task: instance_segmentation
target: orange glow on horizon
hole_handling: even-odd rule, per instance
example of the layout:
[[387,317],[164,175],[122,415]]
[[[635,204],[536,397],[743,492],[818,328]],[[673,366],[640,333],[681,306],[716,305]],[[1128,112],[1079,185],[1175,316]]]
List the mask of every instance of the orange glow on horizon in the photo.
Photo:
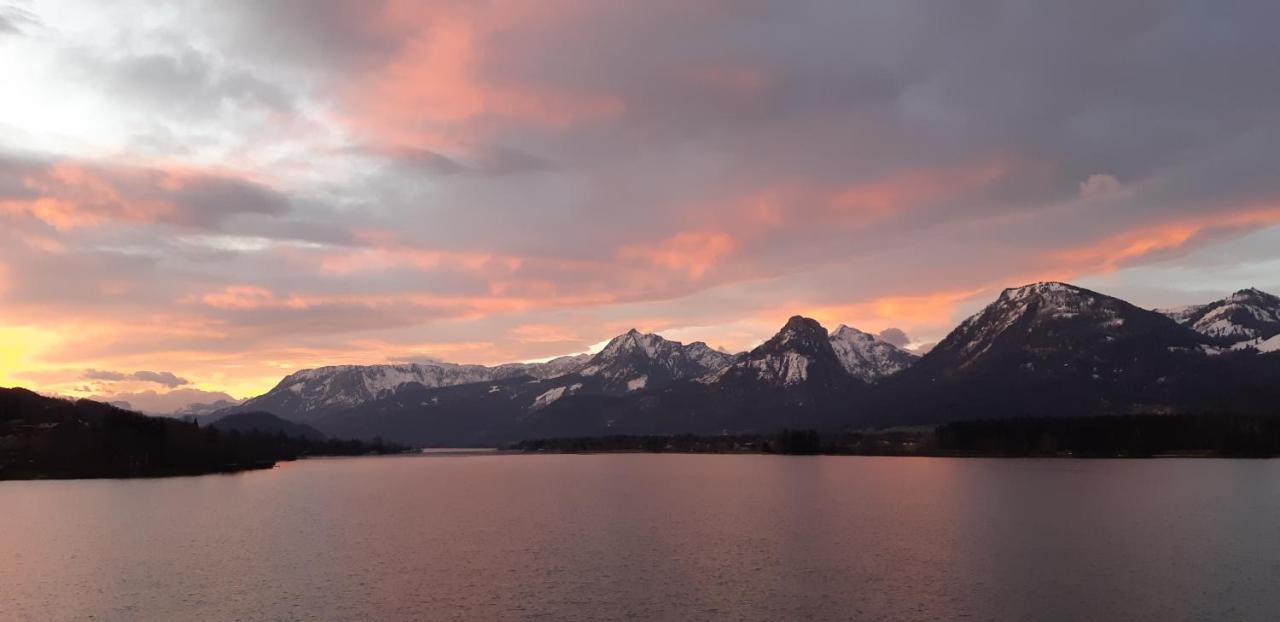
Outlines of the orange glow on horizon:
[[798,314],[815,319],[830,331],[842,324],[867,332],[877,332],[891,327],[901,329],[909,334],[951,329],[954,324],[954,314],[960,304],[977,296],[990,288],[979,288],[920,294],[885,296],[862,302],[828,305],[809,305],[797,304],[786,309],[779,309],[774,312],[774,317]]

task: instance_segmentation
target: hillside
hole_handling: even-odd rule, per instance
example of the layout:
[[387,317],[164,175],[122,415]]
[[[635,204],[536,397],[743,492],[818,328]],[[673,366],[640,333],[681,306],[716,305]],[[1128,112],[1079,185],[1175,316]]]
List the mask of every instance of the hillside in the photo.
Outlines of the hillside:
[[[20,388],[0,389],[0,480],[9,479],[149,477],[229,472],[272,467],[276,462],[311,455],[345,455],[392,451],[397,448],[349,441],[324,441],[274,432],[226,431],[165,417],[150,417],[89,400],[72,401],[42,396]],[[260,414],[257,425],[276,417]]]

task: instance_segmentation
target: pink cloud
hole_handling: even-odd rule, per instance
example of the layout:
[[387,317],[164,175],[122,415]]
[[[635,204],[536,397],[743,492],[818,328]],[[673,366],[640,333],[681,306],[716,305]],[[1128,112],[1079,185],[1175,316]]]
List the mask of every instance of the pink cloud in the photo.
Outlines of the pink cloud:
[[321,270],[327,274],[342,275],[368,271],[375,271],[408,266],[424,271],[445,268],[477,273],[508,273],[519,268],[524,260],[518,257],[482,252],[420,249],[404,242],[395,233],[384,231],[363,230],[354,232],[354,237],[360,246],[325,252],[320,261]]
[[619,256],[624,259],[642,259],[657,267],[684,273],[691,279],[698,279],[712,269],[726,256],[735,249],[734,239],[725,233],[712,232],[684,231],[676,234],[656,244],[642,245],[630,245],[620,249]]
[[98,226],[110,223],[147,224],[160,222],[186,226],[208,226],[239,213],[281,214],[288,209],[288,200],[283,196],[250,180],[227,174],[178,166],[168,168],[102,165],[65,161],[46,165],[32,164],[18,177],[24,192],[0,198],[0,214],[31,217],[60,231]]
[[1183,249],[1196,239],[1224,232],[1240,232],[1280,223],[1280,207],[1248,206],[1237,211],[1185,218],[1120,232],[1088,244],[1052,252],[1049,257],[1050,261],[1079,273],[1113,271],[1123,266],[1149,257]]
[[431,145],[454,148],[469,144],[474,137],[466,127],[469,122],[490,120],[535,124],[555,128],[578,123],[612,119],[623,113],[625,103],[612,94],[499,79],[485,73],[491,39],[500,38],[506,29],[532,21],[553,19],[563,7],[560,3],[428,4],[413,2],[391,2],[370,17],[370,27],[403,38],[395,54],[379,66],[343,86],[339,99],[344,107],[338,116],[359,135],[387,145]]

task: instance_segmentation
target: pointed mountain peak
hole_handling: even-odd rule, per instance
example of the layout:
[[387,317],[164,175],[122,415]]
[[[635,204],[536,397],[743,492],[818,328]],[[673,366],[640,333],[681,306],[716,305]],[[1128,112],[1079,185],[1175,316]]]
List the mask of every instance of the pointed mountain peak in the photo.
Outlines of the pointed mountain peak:
[[830,336],[831,345],[845,371],[849,374],[866,382],[872,382],[902,370],[911,365],[918,357],[872,334],[841,324]]
[[723,369],[699,380],[705,384],[744,381],[753,385],[774,386],[788,386],[814,382],[824,386],[840,384],[848,379],[839,358],[834,350],[827,330],[816,320],[797,315],[790,318],[777,334]]
[[820,323],[813,319],[797,315],[790,318],[777,334],[752,352],[777,352],[789,350],[808,353],[815,352],[830,351],[830,345],[828,332]]
[[873,335],[844,324],[840,324],[831,334],[832,338],[844,338],[855,337],[863,335],[874,337]]
[[780,337],[808,336],[820,333],[824,336],[828,333],[820,323],[813,319],[798,315],[791,317],[783,327],[775,338]]
[[663,337],[654,334],[642,333],[633,327],[626,332],[611,339],[605,347],[601,350],[600,355],[611,356],[621,353],[639,350],[643,351],[646,355],[651,356],[656,347],[663,343],[669,343]]
[[668,340],[657,334],[642,333],[634,328],[614,338],[578,372],[582,375],[602,378],[608,391],[627,392],[678,379],[698,376],[726,365],[731,357],[712,350],[701,342],[685,345],[679,342]]
[[790,317],[784,326],[784,328],[791,327],[803,326],[807,327],[812,326],[820,326],[819,322],[813,319],[799,315],[795,315]]

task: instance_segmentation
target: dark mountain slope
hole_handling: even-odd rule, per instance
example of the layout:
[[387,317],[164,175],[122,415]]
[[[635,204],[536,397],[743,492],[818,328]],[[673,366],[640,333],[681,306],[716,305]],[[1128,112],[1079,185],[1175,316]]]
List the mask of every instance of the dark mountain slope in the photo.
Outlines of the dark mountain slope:
[[1215,340],[1183,326],[1165,316],[1092,291],[1060,283],[1043,283],[1005,290],[994,303],[967,320],[913,367],[890,379],[876,396],[873,419],[880,422],[919,423],[975,418],[1177,412],[1229,404],[1252,412],[1266,405],[1262,393],[1248,395],[1248,404],[1232,399],[1230,388],[1273,375],[1274,365],[1256,355],[1220,354]]
[[312,440],[322,440],[326,437],[313,427],[309,425],[295,423],[265,412],[250,412],[246,413],[234,413],[223,416],[209,425],[223,432],[256,433],[270,435],[282,434],[289,437],[300,438]]
[[277,461],[294,459],[303,455],[341,455],[385,451],[389,448],[337,441],[321,442],[309,439],[257,433],[228,433],[172,418],[146,416],[89,400],[73,401],[42,396],[23,389],[0,389],[0,479],[134,477],[189,475],[270,467]]
[[665,339],[658,335],[641,333],[633,329],[613,339],[583,367],[576,373],[580,376],[598,379],[597,392],[619,394],[662,387],[674,381],[695,378],[722,368],[733,360],[733,356],[713,349],[701,341],[687,345]]
[[514,436],[518,438],[538,438],[573,435],[698,433],[709,434],[773,431],[785,427],[828,427],[838,425],[847,414],[847,405],[858,402],[868,389],[866,384],[848,374],[833,348],[826,331],[816,320],[795,316],[775,336],[722,369],[691,381],[677,382],[663,390],[649,390],[626,396],[582,396],[560,401],[522,420]]

